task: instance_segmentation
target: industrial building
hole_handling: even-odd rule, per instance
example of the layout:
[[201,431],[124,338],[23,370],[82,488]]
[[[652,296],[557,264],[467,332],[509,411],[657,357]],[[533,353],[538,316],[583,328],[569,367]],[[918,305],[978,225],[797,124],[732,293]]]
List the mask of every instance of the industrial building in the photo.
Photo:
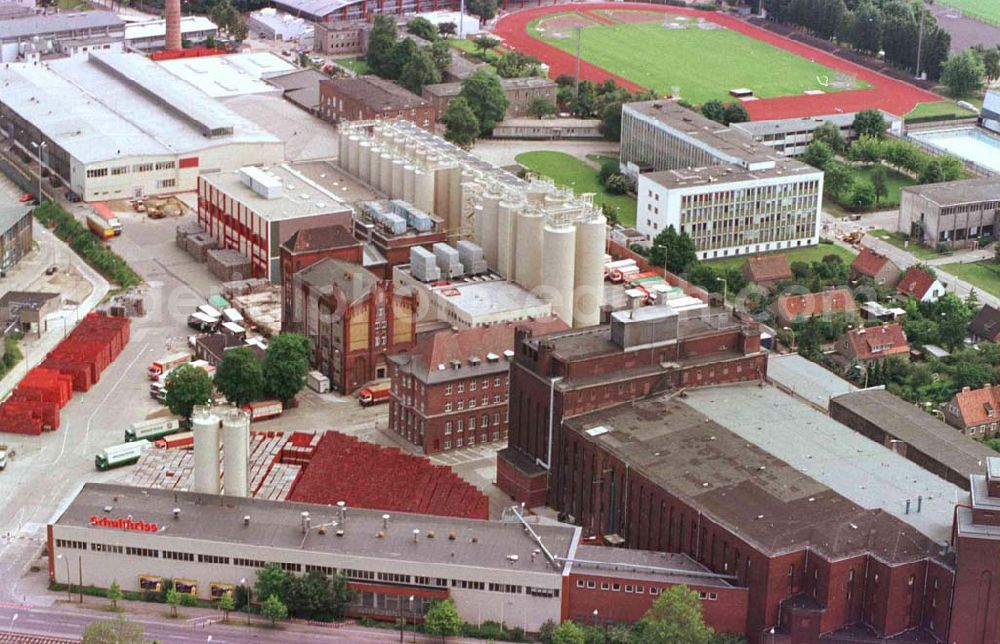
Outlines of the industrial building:
[[623,105],[620,164],[623,172],[635,181],[638,198],[637,228],[651,240],[670,226],[691,236],[701,259],[751,254],[818,244],[823,184],[823,172],[779,154],[744,133],[715,122],[672,101],[650,101]]
[[109,48],[116,42],[118,51],[125,36],[125,24],[115,13],[107,11],[89,11],[84,12],[40,14],[0,21],[0,62],[37,61],[40,55],[61,52],[65,46],[75,49],[85,47],[96,49]]
[[48,61],[45,65],[7,64],[0,71],[0,129],[12,144],[34,158],[41,142],[41,161],[62,183],[85,201],[125,199],[195,190],[199,175],[217,171],[228,172],[246,164],[279,162],[284,156],[284,145],[280,140],[138,54],[92,52],[84,56]]
[[346,77],[326,79],[320,82],[320,117],[335,123],[347,120],[393,119],[396,118],[407,119],[428,130],[433,128],[437,115],[432,103],[390,81],[373,76],[363,76],[355,78]]
[[25,334],[34,334],[38,336],[48,330],[46,320],[49,315],[58,311],[62,303],[62,298],[59,293],[39,292],[7,291],[0,298],[0,338],[12,330]]
[[251,259],[252,277],[263,277],[275,282],[280,282],[280,245],[298,231],[335,225],[350,226],[352,209],[331,192],[312,181],[288,165],[276,165],[267,167],[246,166],[232,172],[205,174],[198,177],[198,222],[222,248],[233,249]]
[[991,241],[996,239],[1000,215],[1000,177],[981,178],[903,187],[901,194],[898,228],[919,243],[935,248],[940,244],[963,247],[976,243],[983,237]]
[[334,55],[349,55],[364,54],[367,49],[367,42],[372,27],[371,23],[365,20],[336,20],[329,22],[315,22],[313,43],[315,52]]
[[297,231],[282,243],[280,249],[280,262],[282,293],[286,307],[290,307],[292,293],[291,282],[295,273],[325,258],[338,259],[363,266],[363,244],[352,236],[349,230],[339,225],[317,227]]
[[33,242],[32,219],[32,207],[23,205],[12,205],[0,208],[0,270],[5,272],[9,270],[31,251]]
[[395,266],[409,264],[412,250],[415,246],[430,250],[434,244],[445,242],[447,237],[440,218],[403,200],[365,202],[355,213],[353,221],[353,234],[359,240],[365,243],[369,255],[376,254],[384,259],[383,277],[392,279]]
[[[556,105],[556,94],[558,87],[555,82],[547,78],[535,77],[524,77],[522,78],[500,78],[500,83],[508,100],[508,104],[504,119],[511,119],[527,116],[528,108],[534,99],[541,98],[548,100],[552,105]],[[433,104],[438,118],[442,117],[450,102],[461,93],[462,82],[450,82],[424,85],[422,89],[422,96]]]
[[[154,52],[166,49],[167,33],[167,23],[165,19],[129,23],[125,28],[125,42],[127,47],[142,52]],[[218,28],[207,16],[181,16],[179,22],[180,36],[182,40],[187,42],[194,46],[204,45],[207,40],[216,38],[218,34]]]
[[565,458],[562,423],[565,418],[669,390],[741,381],[759,382],[766,378],[767,354],[760,346],[760,327],[752,320],[733,317],[727,309],[707,308],[680,314],[668,306],[654,306],[612,313],[610,324],[540,336],[518,331],[514,360],[511,365],[509,445],[497,455],[497,483],[503,491],[531,506],[554,502],[555,491],[572,475],[560,467]]
[[[797,157],[804,153],[813,140],[814,132],[825,123],[831,123],[837,127],[843,139],[849,142],[857,138],[852,126],[857,113],[846,112],[837,114],[819,116],[769,120],[757,120],[731,124],[732,128],[748,134],[756,141],[784,156]],[[901,136],[903,132],[903,119],[884,111],[879,110],[887,126],[887,131],[896,136]]]
[[271,77],[291,73],[304,71],[295,65],[273,53],[256,51],[232,54],[174,58],[169,58],[156,61],[159,65],[175,76],[191,84],[212,98],[220,99],[251,94],[268,94],[277,95],[281,93],[281,89],[270,81]]
[[389,428],[429,454],[491,443],[507,441],[508,417],[509,364],[514,355],[515,327],[524,327],[539,335],[567,329],[557,318],[549,317],[515,323],[503,323],[463,330],[444,330],[424,336],[412,350],[390,357],[391,396],[389,411]]
[[470,238],[482,249],[487,266],[501,276],[531,292],[537,291],[567,325],[581,328],[599,323],[604,284],[602,267],[606,233],[606,219],[590,199],[541,180],[523,180],[403,120],[343,123],[341,129],[339,164],[348,173],[395,198],[406,200],[418,209],[440,218],[450,240]]
[[580,529],[525,516],[518,507],[507,510],[503,520],[492,521],[362,509],[347,505],[287,503],[87,482],[48,530],[49,579],[57,583],[75,583],[67,571],[83,570],[85,584],[107,589],[115,580],[124,591],[159,590],[165,580],[201,599],[215,599],[254,577],[260,568],[274,561],[289,573],[344,574],[355,596],[346,611],[349,616],[391,620],[421,621],[432,602],[451,598],[462,619],[468,622],[493,621],[536,633],[544,623],[586,614],[599,623],[622,621],[646,611],[660,593],[680,583],[699,593],[706,622],[721,632],[741,631],[748,592],[729,575],[714,574],[688,556],[613,549],[579,544]]
[[265,7],[249,14],[247,20],[249,31],[262,40],[273,40],[298,43],[303,48],[312,49],[313,28],[311,23],[303,18],[279,11],[272,7]]
[[277,0],[272,4],[281,10],[317,23],[334,23],[338,21],[354,21],[362,19],[369,20],[376,12],[400,16],[428,11],[447,10],[459,10],[459,3],[455,0],[292,0]]
[[388,356],[411,347],[415,339],[415,305],[413,297],[396,289],[391,281],[380,279],[359,265],[327,257],[299,271],[291,279],[291,297],[285,296],[282,313],[282,331],[301,333],[311,340],[311,366],[330,378],[332,389],[348,395],[370,381],[389,377]]

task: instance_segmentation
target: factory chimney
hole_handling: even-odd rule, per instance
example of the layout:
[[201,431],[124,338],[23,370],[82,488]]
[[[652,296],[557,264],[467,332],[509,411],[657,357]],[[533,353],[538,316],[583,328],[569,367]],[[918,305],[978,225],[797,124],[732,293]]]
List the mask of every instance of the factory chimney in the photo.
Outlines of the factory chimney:
[[181,26],[181,0],[165,0],[165,7],[166,37],[166,45],[165,49],[168,51],[178,51],[182,49]]

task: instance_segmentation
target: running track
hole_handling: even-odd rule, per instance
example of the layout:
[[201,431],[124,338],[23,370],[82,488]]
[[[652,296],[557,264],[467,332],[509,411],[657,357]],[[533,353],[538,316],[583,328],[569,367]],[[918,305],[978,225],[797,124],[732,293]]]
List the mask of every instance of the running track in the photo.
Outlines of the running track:
[[[920,103],[944,100],[940,96],[907,83],[889,77],[805,44],[752,25],[730,15],[669,6],[631,3],[589,3],[556,5],[520,10],[502,17],[493,31],[505,41],[506,46],[537,57],[550,66],[550,75],[575,74],[576,56],[532,37],[527,31],[528,24],[541,16],[578,11],[601,22],[608,22],[607,17],[595,15],[593,11],[630,9],[648,12],[656,11],[709,19],[725,27],[805,58],[852,75],[870,84],[869,89],[844,91],[814,96],[802,95],[764,99],[743,103],[753,120],[776,119],[824,115],[878,108],[899,116],[905,115]],[[634,91],[640,89],[638,85],[614,75],[595,65],[581,59],[580,78],[599,82],[612,77],[619,85]]]

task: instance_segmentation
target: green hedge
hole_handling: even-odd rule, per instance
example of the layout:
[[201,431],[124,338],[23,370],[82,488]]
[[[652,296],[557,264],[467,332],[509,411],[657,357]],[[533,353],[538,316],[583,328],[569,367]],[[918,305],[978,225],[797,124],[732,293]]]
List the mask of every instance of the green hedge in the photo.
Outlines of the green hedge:
[[4,353],[2,358],[0,358],[0,379],[6,376],[14,366],[22,360],[23,356],[19,347],[20,334],[14,333],[4,338]]
[[140,284],[143,280],[123,259],[100,240],[85,226],[78,221],[59,204],[52,201],[47,201],[34,208],[34,215],[43,224],[54,229],[56,236],[69,245],[71,249],[108,280],[116,283],[124,288]]

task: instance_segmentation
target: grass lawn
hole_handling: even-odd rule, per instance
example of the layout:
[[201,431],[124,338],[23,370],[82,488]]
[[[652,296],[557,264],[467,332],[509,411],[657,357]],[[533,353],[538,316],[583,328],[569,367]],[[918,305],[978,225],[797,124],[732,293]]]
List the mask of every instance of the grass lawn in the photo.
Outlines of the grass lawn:
[[594,199],[596,203],[606,203],[618,207],[620,223],[627,226],[635,226],[637,201],[628,195],[608,195],[598,181],[598,171],[586,163],[570,155],[561,152],[545,151],[535,151],[518,154],[515,159],[521,165],[538,174],[551,178],[556,184],[571,187],[575,193],[596,193]]
[[334,61],[335,63],[351,70],[360,75],[364,75],[370,72],[369,67],[365,59],[361,57],[357,58],[339,59]]
[[951,263],[938,266],[941,270],[951,274],[988,293],[1000,297],[1000,266],[988,260],[974,263]]
[[[946,100],[920,104],[910,112],[905,115],[904,119],[926,118],[939,117],[973,117],[976,115],[971,112],[958,106],[955,101]],[[968,99],[967,102],[981,108],[982,99]]]
[[[886,167],[887,185],[888,195],[880,200],[878,208],[882,209],[899,206],[900,201],[900,191],[902,187],[914,185],[917,183],[914,179],[893,169]],[[864,166],[854,166],[852,169],[856,178],[863,179],[871,182],[871,174],[876,165],[868,165]]]
[[[769,253],[766,255],[785,255],[789,263],[798,262],[804,262],[809,263],[821,261],[825,256],[833,254],[839,256],[847,265],[854,261],[855,254],[840,246],[833,244],[819,244],[819,245]],[[706,260],[706,264],[715,269],[739,268],[747,261],[748,254],[734,257],[720,259]]]
[[927,247],[911,241],[906,245],[908,238],[906,235],[900,232],[894,232],[881,229],[874,229],[866,233],[899,248],[905,250],[911,254],[916,258],[922,260],[927,260],[934,259],[945,256],[950,253],[940,253],[936,249]]
[[960,9],[963,13],[994,24],[1000,24],[1000,3],[995,0],[939,0],[940,4]]
[[[821,79],[834,80],[836,72],[832,69],[728,29],[667,29],[658,22],[587,26],[581,31],[581,52],[583,59],[623,78],[659,92],[671,92],[675,86],[683,98],[696,104],[711,99],[730,100],[729,89],[745,87],[752,89],[757,97],[795,96],[806,90],[836,91],[820,84]],[[575,38],[556,38],[538,30],[537,20],[527,28],[532,36],[572,54],[576,52]],[[868,87],[860,81],[857,88]]]

